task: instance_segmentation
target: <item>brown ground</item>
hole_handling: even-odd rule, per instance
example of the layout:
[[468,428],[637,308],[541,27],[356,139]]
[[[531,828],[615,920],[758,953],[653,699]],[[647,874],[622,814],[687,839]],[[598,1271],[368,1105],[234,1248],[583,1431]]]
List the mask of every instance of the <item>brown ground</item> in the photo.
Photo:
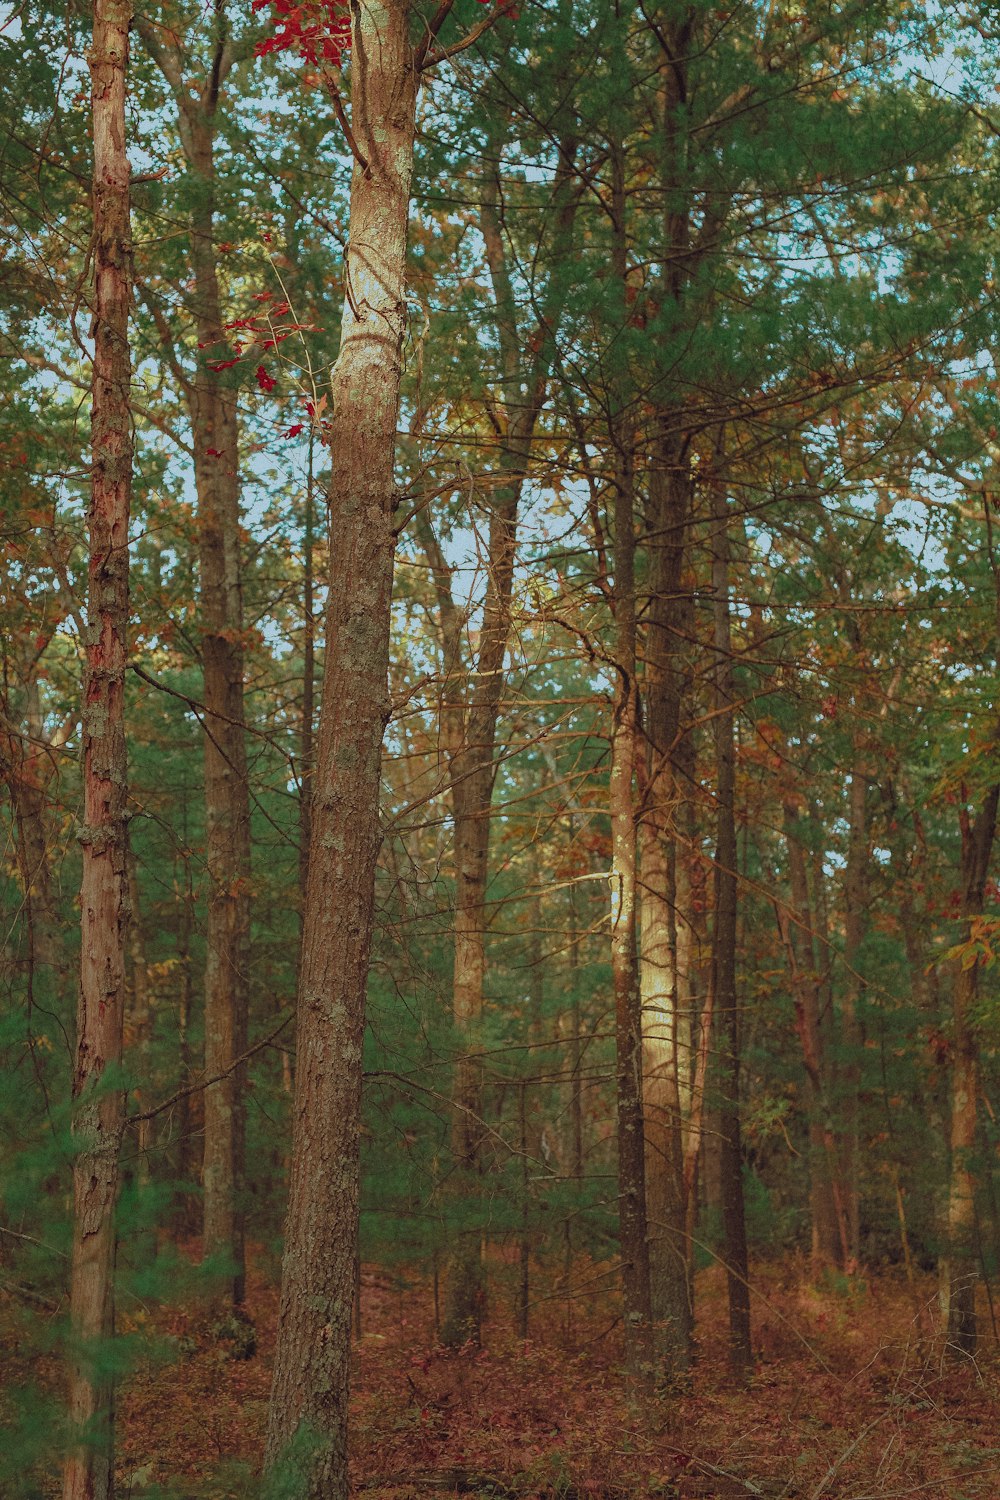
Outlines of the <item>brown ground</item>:
[[[809,1287],[803,1263],[787,1261],[755,1269],[754,1334],[758,1365],[749,1391],[730,1389],[725,1370],[725,1293],[716,1270],[698,1278],[700,1354],[691,1392],[662,1394],[641,1406],[629,1405],[620,1375],[618,1331],[610,1298],[580,1289],[608,1283],[593,1266],[577,1267],[577,1296],[542,1295],[532,1310],[532,1337],[525,1345],[513,1337],[508,1267],[496,1266],[493,1318],[483,1351],[446,1352],[434,1343],[432,1290],[425,1281],[365,1270],[353,1409],[354,1493],[403,1500],[453,1494],[610,1500],[655,1496],[668,1500],[724,1500],[755,1495],[770,1500],[852,1500],[912,1496],[925,1500],[996,1500],[1000,1495],[1000,1354],[984,1304],[985,1333],[978,1364],[949,1365],[930,1316],[934,1287],[929,1279],[913,1291],[893,1274],[872,1275],[822,1291]],[[165,1493],[180,1500],[237,1500],[252,1495],[262,1444],[278,1295],[257,1273],[251,1277],[250,1304],[261,1346],[255,1359],[235,1360],[194,1314],[141,1312],[123,1321],[137,1332],[147,1326],[175,1341],[171,1362],[141,1362],[123,1390],[119,1422],[120,1496]],[[0,1306],[6,1354],[4,1383],[16,1382],[27,1349],[10,1348],[20,1311]],[[48,1385],[57,1373],[54,1361],[34,1362],[33,1373]]]

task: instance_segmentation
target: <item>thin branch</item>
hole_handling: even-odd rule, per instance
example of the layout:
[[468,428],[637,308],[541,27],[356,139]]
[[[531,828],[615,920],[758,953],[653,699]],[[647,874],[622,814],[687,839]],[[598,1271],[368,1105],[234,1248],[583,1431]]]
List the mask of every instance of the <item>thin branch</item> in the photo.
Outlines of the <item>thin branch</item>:
[[153,1119],[183,1099],[214,1085],[228,1077],[239,1067],[260,1051],[271,1045],[293,1018],[293,1012],[289,1012],[279,1024],[265,1037],[254,1044],[232,1061],[228,1067],[217,1074],[181,1089],[177,1091],[163,1102],[147,1111],[133,1114],[127,1117],[126,1124],[133,1125]]

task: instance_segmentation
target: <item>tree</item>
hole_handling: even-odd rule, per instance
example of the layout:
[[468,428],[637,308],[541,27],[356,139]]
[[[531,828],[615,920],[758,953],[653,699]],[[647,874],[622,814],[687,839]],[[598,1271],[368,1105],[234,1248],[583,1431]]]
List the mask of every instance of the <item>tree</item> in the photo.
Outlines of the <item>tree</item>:
[[408,0],[361,1],[352,19],[352,176],[347,279],[340,354],[333,373],[328,511],[331,545],[322,702],[311,804],[311,844],[304,913],[299,991],[291,1184],[282,1271],[281,1312],[268,1424],[266,1466],[300,1464],[304,1496],[347,1496],[347,1400],[357,1227],[362,1045],[379,831],[378,802],[382,737],[389,714],[386,683],[397,498],[393,468],[406,310],[404,282],[419,59],[411,42]]
[[[250,948],[250,804],[245,733],[242,546],[240,528],[240,449],[237,392],[222,300],[218,265],[216,139],[230,71],[250,46],[234,44],[223,0],[213,7],[208,59],[198,86],[192,88],[187,59],[199,39],[140,17],[137,24],[143,43],[169,87],[176,108],[180,140],[191,176],[189,245],[190,309],[198,346],[196,370],[192,378],[172,356],[190,415],[198,514],[203,694],[205,813],[209,889],[205,973],[205,1073],[216,1081],[205,1089],[203,1252],[225,1265],[229,1304],[240,1309],[245,1294],[245,1245],[243,1191],[245,1164],[245,1066],[237,1063],[247,1045]],[[170,328],[161,314],[159,326],[169,339]]]
[[114,1488],[113,1389],[107,1346],[114,1330],[115,1207],[125,1099],[118,1070],[121,1061],[128,916],[127,760],[124,709],[129,601],[129,522],[132,476],[132,445],[128,327],[131,294],[130,169],[126,153],[126,86],[131,0],[95,0],[93,45],[88,59],[92,78],[93,141],[94,351],[91,409],[92,478],[89,511],[89,626],[83,699],[82,746],[84,787],[81,973],[74,1080],[75,1132],[73,1244],[70,1304],[74,1346],[70,1374],[69,1406],[73,1444],[64,1469],[63,1500],[110,1500]]

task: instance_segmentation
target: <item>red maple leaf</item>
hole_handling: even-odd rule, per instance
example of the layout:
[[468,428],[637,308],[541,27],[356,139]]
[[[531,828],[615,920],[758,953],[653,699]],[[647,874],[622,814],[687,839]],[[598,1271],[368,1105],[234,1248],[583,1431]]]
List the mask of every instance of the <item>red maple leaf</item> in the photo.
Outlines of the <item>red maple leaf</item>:
[[293,50],[314,66],[324,62],[338,67],[350,42],[350,16],[347,0],[301,0],[300,4],[291,0],[253,0],[252,9],[256,11],[271,9],[274,13],[275,33],[256,44],[255,53],[258,57],[281,51]]

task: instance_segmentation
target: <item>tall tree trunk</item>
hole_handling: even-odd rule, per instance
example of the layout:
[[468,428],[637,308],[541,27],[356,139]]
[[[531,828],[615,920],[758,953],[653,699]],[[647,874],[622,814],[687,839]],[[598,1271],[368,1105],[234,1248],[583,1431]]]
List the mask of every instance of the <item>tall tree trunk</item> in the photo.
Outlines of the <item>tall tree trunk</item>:
[[[977,1340],[976,1290],[979,1281],[975,1237],[975,1176],[972,1159],[976,1145],[979,1086],[979,1049],[971,1015],[978,989],[979,957],[974,951],[969,962],[956,959],[952,989],[952,1077],[950,1139],[950,1173],[947,1212],[947,1253],[941,1270],[949,1350],[956,1355],[973,1355]],[[963,807],[961,817],[962,855],[962,917],[965,937],[969,939],[971,921],[983,913],[986,881],[995,834],[1000,787],[990,787],[973,823]]]
[[[693,1012],[697,945],[692,920],[688,834],[692,831],[693,742],[681,724],[688,683],[693,598],[684,578],[688,550],[691,498],[690,441],[681,407],[665,402],[656,413],[647,516],[650,592],[645,657],[645,707],[647,794],[641,830],[643,1074],[652,1310],[657,1354],[667,1377],[684,1380],[691,1364],[694,1304],[693,1260],[684,1162],[686,1127],[693,1105]],[[679,322],[683,316],[689,269],[692,196],[688,187],[687,76],[694,12],[691,6],[677,6],[658,14],[653,34],[660,47],[660,187],[663,201],[660,286],[665,314]]]
[[[137,1081],[133,1090],[140,1110],[149,1062],[149,1045],[152,1026],[152,1015],[149,976],[141,918],[140,897],[135,858],[130,855],[128,866],[128,886],[130,907],[128,948],[130,961],[130,999],[124,1027],[126,1053],[131,1053],[129,1071],[135,1074]],[[149,1147],[151,1122],[147,1119],[139,1122],[136,1134],[137,1162],[135,1178],[142,1187],[149,1182]]]
[[214,7],[213,55],[197,92],[191,86],[186,55],[175,36],[141,18],[138,24],[144,43],[174,92],[181,143],[196,185],[190,225],[191,298],[198,344],[198,364],[194,379],[182,378],[192,426],[198,522],[204,718],[204,780],[208,896],[205,973],[205,1075],[220,1079],[204,1090],[203,1254],[225,1266],[225,1301],[240,1308],[245,1292],[243,1181],[245,1173],[245,1067],[232,1064],[246,1050],[248,1017],[251,855],[245,724],[238,409],[232,371],[211,368],[230,357],[217,270],[215,148],[219,102],[233,59],[224,0]]
[[[180,1074],[184,1087],[188,1086],[194,1076],[193,1053],[190,1037],[194,987],[194,969],[191,940],[195,924],[195,895],[190,858],[187,854],[182,863],[183,885],[179,900],[177,950],[179,964],[178,1035]],[[189,1235],[195,1233],[199,1206],[191,1189],[197,1174],[197,1162],[195,1146],[195,1096],[185,1093],[178,1103],[177,1128],[178,1145],[177,1173],[183,1186],[177,1206],[182,1234]],[[187,846],[186,806],[182,836]]]
[[[445,728],[454,823],[455,883],[453,1019],[463,1052],[456,1065],[453,1081],[452,1151],[457,1168],[456,1182],[477,1214],[480,1141],[482,1130],[482,1070],[478,1038],[485,1000],[487,903],[490,820],[495,777],[494,757],[510,629],[518,515],[538,418],[544,403],[551,348],[544,318],[536,332],[535,353],[526,359],[506,250],[498,167],[488,172],[481,190],[479,218],[494,297],[497,335],[503,373],[505,430],[498,452],[499,481],[490,513],[483,618],[476,664],[466,675],[465,712],[447,711]],[[452,1347],[480,1337],[484,1295],[481,1259],[482,1226],[477,1222],[460,1231],[450,1259],[441,1339]],[[435,579],[444,649],[446,690],[454,699],[462,669],[462,622],[451,592],[449,571],[426,514],[419,528]],[[576,200],[569,193],[576,143],[560,141],[555,190],[557,242],[565,245],[571,231]]]
[[642,1019],[637,946],[637,826],[633,783],[638,725],[634,556],[634,482],[631,433],[622,433],[616,460],[614,512],[615,528],[615,689],[609,801],[612,843],[611,898],[611,958],[615,1007],[619,1201],[619,1215],[626,1364],[634,1377],[647,1373],[652,1355],[649,1249],[647,1221],[642,1083]]
[[842,1167],[848,1235],[847,1269],[856,1269],[860,1256],[860,1203],[858,1173],[860,1165],[859,1113],[863,1033],[858,1011],[864,988],[863,976],[860,971],[861,951],[866,932],[868,900],[867,879],[870,869],[867,811],[868,778],[864,764],[862,747],[856,743],[848,797],[848,847],[844,881],[845,923],[844,961],[845,969],[842,1026],[846,1056],[841,1078]]
[[75,1138],[69,1406],[72,1444],[63,1473],[63,1500],[110,1500],[114,1486],[114,1388],[107,1344],[114,1332],[115,1210],[125,1100],[117,1073],[121,1061],[128,915],[127,771],[124,708],[128,613],[128,536],[132,471],[128,320],[132,292],[129,165],[126,153],[125,104],[131,0],[95,0],[92,50],[94,287],[93,315],[92,478],[89,512],[89,616],[82,732],[84,796],[81,897],[81,977],[73,1085]]
[[315,527],[314,488],[314,434],[310,431],[307,482],[305,508],[303,578],[303,689],[300,734],[300,776],[299,867],[300,900],[304,906],[312,828],[312,802],[314,759],[315,673],[314,531]]
[[[62,739],[41,743],[41,725],[28,723],[26,734],[16,727],[19,714],[7,700],[1,706],[8,726],[0,731],[0,779],[6,785],[14,821],[15,859],[24,902],[23,909],[28,942],[27,994],[32,1001],[42,999],[47,1006],[59,993],[69,972],[60,919],[52,894],[52,849],[48,826],[49,786],[55,762],[54,753]],[[30,682],[28,695],[37,694],[37,682]]]
[[717,842],[714,876],[714,913],[712,974],[716,1013],[719,1024],[721,1076],[721,1163],[724,1234],[730,1320],[730,1360],[734,1374],[743,1381],[752,1367],[748,1265],[743,1192],[740,1108],[740,1030],[736,972],[736,942],[738,905],[735,791],[734,693],[729,598],[729,523],[726,491],[718,481],[712,484],[714,533],[712,574],[715,661],[714,672],[714,727],[717,769]]
[[694,950],[684,817],[691,799],[687,772],[691,742],[682,739],[680,723],[685,673],[683,639],[689,625],[690,601],[682,579],[690,508],[687,441],[659,439],[650,481],[648,526],[651,594],[645,656],[647,795],[641,831],[642,870],[641,969],[643,1024],[643,1082],[652,1311],[657,1354],[667,1375],[683,1378],[690,1366],[693,1323],[692,1257],[686,1235],[687,1220],[684,1172],[684,1121],[690,1101],[692,1059],[690,1006]]
[[[448,1263],[444,1307],[440,1335],[443,1344],[454,1347],[480,1340],[484,1300],[481,1246],[479,1170],[483,1107],[482,1067],[479,1036],[485,993],[486,956],[485,941],[490,809],[493,779],[493,745],[491,736],[488,767],[481,763],[465,775],[455,769],[467,760],[463,753],[453,764],[453,804],[455,808],[455,890],[453,989],[453,1021],[462,1051],[456,1062],[452,1086],[451,1153],[466,1212],[471,1212],[474,1222],[460,1228]],[[485,747],[469,747],[480,758]]]
[[800,837],[801,819],[794,803],[788,800],[783,808],[791,901],[791,918],[776,904],[779,930],[788,958],[796,1021],[806,1078],[812,1232],[812,1265],[816,1276],[832,1267],[844,1268],[850,1256],[850,1227],[841,1173],[841,1164],[831,1098],[829,1052],[831,1015],[824,1007],[818,967],[805,853]]
[[[611,832],[611,961],[615,1013],[618,1192],[625,1363],[631,1377],[644,1383],[652,1376],[653,1342],[645,1168],[642,1075],[642,1014],[638,946],[638,826],[634,783],[639,723],[635,557],[635,432],[626,379],[619,378],[608,393],[614,405],[608,426],[614,466],[612,477],[614,552],[614,688],[609,796]],[[622,327],[626,322],[628,254],[624,149],[620,138],[609,139],[611,163],[612,262]]]
[[245,733],[243,620],[239,520],[239,463],[236,394],[225,378],[209,370],[207,360],[224,346],[214,238],[213,187],[213,124],[208,120],[193,128],[192,164],[200,177],[203,195],[191,227],[198,337],[204,356],[190,398],[198,501],[203,687],[205,709],[204,760],[208,893],[205,976],[205,1068],[207,1077],[226,1076],[205,1090],[203,1252],[227,1264],[228,1299],[237,1307],[245,1300],[245,1258],[242,1195],[245,1149],[245,1066],[233,1068],[233,1060],[246,1050],[248,1016],[250,825]]
[[355,162],[351,187],[348,258],[351,295],[345,299],[340,353],[333,373],[329,534],[331,543],[323,692],[313,796],[313,835],[307,883],[298,1004],[293,1149],[278,1334],[265,1453],[266,1470],[298,1468],[304,1500],[343,1500],[347,1493],[347,1418],[351,1326],[358,1219],[362,1050],[378,844],[381,745],[388,714],[388,646],[394,551],[394,456],[406,311],[405,264],[418,76],[410,41],[408,0],[356,0],[352,23],[352,107],[354,136],[368,166]]

